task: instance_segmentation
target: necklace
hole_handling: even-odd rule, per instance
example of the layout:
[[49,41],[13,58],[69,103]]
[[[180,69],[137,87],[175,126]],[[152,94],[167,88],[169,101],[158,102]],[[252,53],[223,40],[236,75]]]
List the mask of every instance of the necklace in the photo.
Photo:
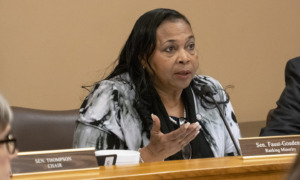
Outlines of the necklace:
[[178,124],[176,125],[181,126],[183,124],[187,122],[186,117],[186,111],[184,107],[184,115],[185,116],[181,117],[177,118],[179,117],[169,116],[169,118],[171,121],[172,122],[175,124]]

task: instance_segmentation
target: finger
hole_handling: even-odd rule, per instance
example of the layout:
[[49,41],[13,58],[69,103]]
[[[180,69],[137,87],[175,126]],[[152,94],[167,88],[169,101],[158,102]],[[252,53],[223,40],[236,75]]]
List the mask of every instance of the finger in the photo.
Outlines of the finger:
[[188,123],[183,124],[185,125],[180,126],[180,128],[173,131],[167,134],[166,133],[166,137],[168,138],[168,140],[172,141],[176,141],[180,140],[179,141],[186,136],[185,134],[187,130],[190,125],[189,121]]
[[189,143],[196,138],[196,137],[200,132],[200,131],[195,129],[195,130],[187,134],[185,138],[184,137],[180,143],[181,144],[185,145]]
[[185,134],[187,136],[185,137],[184,138],[188,137],[188,136],[192,136],[198,132],[200,131],[201,127],[198,122],[191,124],[188,128]]
[[156,115],[152,114],[151,115],[153,121],[153,125],[151,131],[156,133],[160,132],[160,120]]
[[182,142],[188,136],[189,138],[199,131],[201,128],[201,127],[198,122],[191,124],[187,123],[183,125],[178,129],[169,134],[168,134],[170,139],[169,140],[173,141]]
[[188,127],[187,132],[188,132],[196,130],[199,131],[201,129],[201,125],[197,122],[192,124]]
[[196,123],[190,124],[191,123],[186,123],[184,124],[180,127],[178,132],[174,132],[173,138],[174,137],[178,139],[184,138],[189,134],[200,130],[201,128],[201,127],[197,121]]

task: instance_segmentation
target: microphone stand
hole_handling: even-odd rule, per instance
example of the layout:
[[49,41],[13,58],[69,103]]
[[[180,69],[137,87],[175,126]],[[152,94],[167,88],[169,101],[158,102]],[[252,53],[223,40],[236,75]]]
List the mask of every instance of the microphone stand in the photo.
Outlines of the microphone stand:
[[240,156],[241,154],[240,150],[234,138],[227,122],[226,121],[224,116],[222,112],[220,107],[216,101],[213,97],[212,93],[207,93],[207,94],[213,101],[215,105],[216,105],[220,115],[224,123],[228,133],[229,133],[230,136],[232,140],[238,155]]

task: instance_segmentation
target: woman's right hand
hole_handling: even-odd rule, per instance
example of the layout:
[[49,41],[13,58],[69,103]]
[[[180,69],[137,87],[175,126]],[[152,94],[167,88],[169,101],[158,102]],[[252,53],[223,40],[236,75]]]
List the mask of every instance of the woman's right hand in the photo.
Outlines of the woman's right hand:
[[147,162],[162,161],[168,157],[178,152],[179,151],[197,136],[201,127],[198,122],[192,124],[188,123],[184,124],[178,129],[166,134],[163,134],[160,130],[160,121],[158,117],[156,115],[152,114],[153,124],[153,126],[150,133],[150,141],[148,145],[140,149],[141,156],[144,162]]

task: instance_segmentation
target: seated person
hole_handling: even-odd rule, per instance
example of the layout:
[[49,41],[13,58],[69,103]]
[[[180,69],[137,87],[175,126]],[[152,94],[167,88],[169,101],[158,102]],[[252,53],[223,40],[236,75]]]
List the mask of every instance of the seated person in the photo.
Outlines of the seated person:
[[300,134],[300,57],[295,57],[297,58],[292,59],[287,62],[285,72],[285,76],[286,86],[281,95],[279,100],[277,102],[277,108],[273,110],[270,116],[270,120],[267,121],[266,127],[262,128],[261,133],[260,131],[260,136],[288,135]]
[[10,179],[10,160],[17,156],[17,152],[15,149],[15,140],[9,133],[11,126],[10,127],[10,122],[12,119],[12,114],[11,110],[9,106],[3,97],[0,94],[0,179],[3,180]]
[[79,123],[74,135],[74,148],[93,147],[97,150],[112,149],[140,150],[141,162],[146,162],[181,159],[213,157],[219,157],[238,154],[215,105],[201,95],[202,86],[207,85],[213,89],[213,95],[222,108],[225,117],[236,140],[240,137],[240,131],[229,98],[218,81],[208,76],[196,75],[198,68],[198,56],[195,39],[191,26],[187,18],[175,10],[167,9],[154,9],[141,16],[137,21],[117,60],[115,69],[103,80],[96,83],[90,93],[81,105]]

